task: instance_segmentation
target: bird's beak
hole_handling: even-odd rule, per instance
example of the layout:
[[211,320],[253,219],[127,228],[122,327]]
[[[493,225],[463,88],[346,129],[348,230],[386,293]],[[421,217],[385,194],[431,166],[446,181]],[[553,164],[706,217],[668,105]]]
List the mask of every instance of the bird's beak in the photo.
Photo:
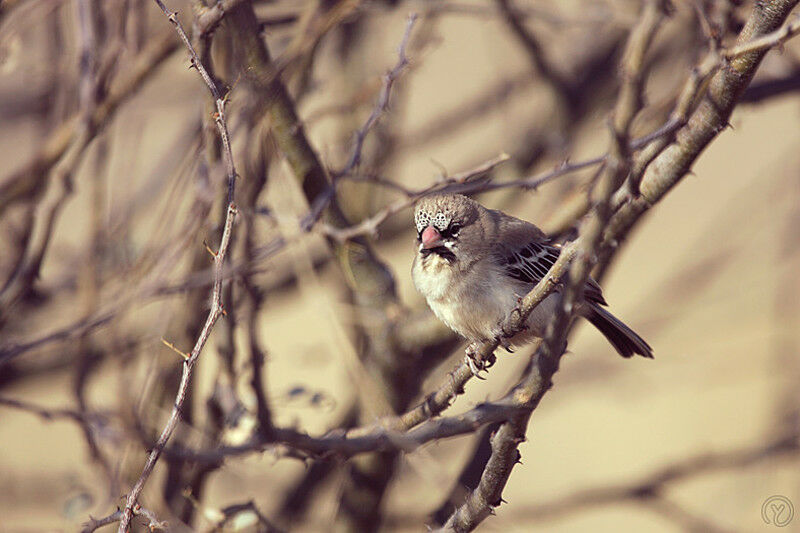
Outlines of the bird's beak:
[[429,249],[438,247],[443,246],[444,243],[438,230],[431,226],[428,226],[422,233],[421,237],[422,247],[424,249]]

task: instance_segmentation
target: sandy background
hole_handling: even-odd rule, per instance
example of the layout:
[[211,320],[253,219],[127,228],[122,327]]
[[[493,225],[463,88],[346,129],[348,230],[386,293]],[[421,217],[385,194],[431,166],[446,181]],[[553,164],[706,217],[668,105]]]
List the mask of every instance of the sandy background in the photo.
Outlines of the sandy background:
[[[574,506],[555,514],[556,502],[583,490],[629,484],[697,456],[759,448],[792,420],[800,406],[800,151],[800,98],[792,93],[736,109],[729,129],[710,145],[687,178],[641,223],[605,279],[604,290],[612,311],[636,329],[654,348],[655,361],[619,359],[595,330],[579,326],[552,390],[535,413],[521,451],[524,463],[515,469],[503,496],[509,502],[480,527],[485,531],[682,531],[704,524],[731,531],[769,531],[761,518],[761,505],[770,495],[784,495],[800,507],[800,453],[789,453],[691,475],[668,484],[663,495],[675,508],[658,509],[633,500]],[[0,531],[73,530],[89,513],[100,516],[113,507],[98,485],[98,473],[89,465],[80,430],[68,421],[45,422],[26,413],[0,407]],[[260,334],[270,354],[266,374],[279,423],[294,423],[318,433],[352,395],[352,383],[335,345],[334,322],[345,307],[334,267],[318,272],[326,306],[309,290],[281,291],[267,298]],[[402,81],[402,99],[386,118],[404,137],[482,92],[497,79],[526,71],[527,60],[496,19],[454,15],[438,23],[435,42],[414,58],[414,68]],[[115,142],[110,162],[108,202],[112,212],[121,199],[147,187],[174,140],[204,106],[204,91],[180,52],[123,108],[108,130]],[[399,151],[386,174],[409,185],[427,183],[439,172],[438,164],[455,173],[508,149],[524,128],[546,116],[547,103],[532,86],[499,103],[493,112],[468,122],[442,139]],[[416,531],[449,487],[470,448],[466,437],[427,446],[407,457],[387,497],[388,530]],[[264,454],[232,461],[210,478],[204,504],[213,507],[253,498],[268,516],[291,481],[304,472],[301,463]],[[46,261],[41,283],[54,283],[69,267],[86,235],[90,165],[84,163],[75,179],[75,191],[59,221],[51,261]],[[378,17],[358,75],[371,82],[392,62],[407,8]],[[41,140],[41,131],[24,117],[9,122],[0,117],[0,176],[26,160]],[[4,386],[1,394],[50,406],[72,405],[67,371],[41,375]],[[525,350],[513,355],[501,354],[487,382],[473,383],[452,409],[457,413],[483,400],[499,397],[525,362]],[[398,238],[378,242],[377,250],[394,269],[402,300],[412,307],[424,305],[409,279],[413,250],[410,232]],[[511,199],[501,193],[481,196],[481,201],[545,226],[555,185]],[[308,129],[324,160],[338,160],[358,116],[321,120]],[[144,359],[173,357],[158,344],[169,308],[158,304],[135,308],[132,318],[154,326],[143,333]],[[141,381],[120,381],[116,362],[106,361],[91,380],[91,401],[98,409],[111,403],[121,388],[141,388]],[[573,139],[572,160],[601,153],[606,142],[601,108]],[[314,505],[311,521],[297,530],[324,531],[335,513],[336,483],[330,483]],[[298,385],[323,393],[333,407],[317,408],[286,400],[287,391]],[[0,81],[3,90],[34,84],[47,65],[24,66]],[[290,176],[278,165],[270,178],[268,198],[291,197]],[[140,218],[133,229],[133,243],[146,242],[146,235],[169,219]],[[322,90],[305,101],[300,113],[310,114],[338,96]],[[67,300],[43,322],[53,328],[71,321]],[[200,364],[199,383],[210,383],[218,364],[211,356]],[[658,71],[666,85],[679,83],[687,72],[674,65],[671,75]],[[135,463],[143,461],[142,451],[126,444],[120,452]],[[763,69],[777,71],[796,45],[779,58],[770,57]],[[429,379],[428,391],[453,364],[448,362]],[[57,346],[24,357],[52,357]],[[323,48],[319,77],[324,77],[326,55],[334,52]],[[40,27],[24,30],[23,39],[35,39]],[[407,223],[410,212],[402,212],[391,223]],[[800,531],[800,517],[783,530]],[[11,338],[31,333],[4,331]]]

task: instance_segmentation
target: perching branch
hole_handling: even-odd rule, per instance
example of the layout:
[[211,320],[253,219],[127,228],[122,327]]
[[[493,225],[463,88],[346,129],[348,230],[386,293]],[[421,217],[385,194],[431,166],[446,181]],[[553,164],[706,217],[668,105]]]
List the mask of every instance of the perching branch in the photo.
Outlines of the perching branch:
[[[619,131],[615,129],[612,144],[620,155],[601,179],[600,198],[593,211],[592,217],[581,227],[581,252],[570,270],[570,280],[565,286],[563,300],[549,326],[545,338],[534,356],[527,375],[515,390],[530,403],[530,411],[519,415],[505,423],[491,441],[493,452],[478,486],[448,520],[443,529],[460,532],[472,530],[499,505],[501,492],[518,457],[517,447],[524,436],[529,417],[550,387],[564,349],[570,314],[597,254],[601,261],[608,259],[641,214],[656,202],[685,175],[689,165],[722,129],[736,102],[736,97],[742,93],[758,67],[765,52],[759,48],[741,57],[734,74],[729,70],[718,73],[711,82],[708,99],[703,102],[685,127],[676,133],[678,148],[693,134],[706,142],[685,147],[683,153],[687,160],[681,165],[651,167],[642,183],[643,196],[648,196],[652,179],[661,185],[668,181],[669,187],[659,186],[657,195],[649,195],[647,206],[638,203],[639,198],[624,206],[615,214],[612,210],[612,195],[627,172],[623,153],[619,152]],[[739,37],[739,42],[748,42],[754,36],[772,31],[782,23],[798,0],[787,1],[757,6]],[[656,30],[658,17],[648,18],[648,10],[663,8],[650,1],[628,43],[629,47],[646,46],[650,39],[638,37]],[[640,205],[642,210],[637,213],[629,205]],[[622,100],[618,100],[618,106],[628,105]],[[630,58],[641,54],[625,54]],[[636,98],[627,98],[628,102],[635,102]],[[668,175],[658,175],[666,170]],[[711,98],[716,105],[708,103]]]

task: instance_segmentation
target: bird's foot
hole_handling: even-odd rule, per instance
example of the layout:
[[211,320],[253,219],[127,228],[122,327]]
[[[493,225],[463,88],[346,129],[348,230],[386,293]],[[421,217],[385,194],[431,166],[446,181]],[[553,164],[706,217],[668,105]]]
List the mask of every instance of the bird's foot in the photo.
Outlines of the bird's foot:
[[[517,297],[517,304],[511,311],[506,319],[498,324],[498,329],[501,335],[509,338],[513,337],[515,333],[527,331],[529,328],[527,324],[523,320],[522,306],[523,298],[521,297]],[[507,328],[507,324],[514,324],[520,322],[518,332],[512,332]]]
[[474,377],[481,380],[487,379],[483,377],[480,374],[481,371],[485,371],[485,365],[481,362],[475,361],[477,360],[467,355],[465,357],[465,362],[469,367],[471,372]]
[[[511,338],[513,338],[519,331],[514,332],[506,329],[505,325],[505,321],[504,321],[497,325],[496,333],[494,337],[494,340],[509,353],[514,353],[511,342]],[[528,328],[524,326],[520,331],[523,331]]]
[[480,342],[472,342],[466,349],[465,362],[469,367],[474,377],[483,380],[487,379],[479,374],[488,370],[495,362],[495,356],[492,354],[486,359],[480,356],[479,351]]
[[509,337],[504,334],[500,334],[495,339],[499,345],[503,347],[508,353],[513,354],[514,350],[510,342]]

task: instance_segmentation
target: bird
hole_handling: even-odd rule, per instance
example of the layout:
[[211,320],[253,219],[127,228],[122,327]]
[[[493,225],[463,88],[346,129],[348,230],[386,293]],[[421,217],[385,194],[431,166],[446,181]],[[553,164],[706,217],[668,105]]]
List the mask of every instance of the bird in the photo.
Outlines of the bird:
[[[466,358],[473,372],[477,375],[474,358],[479,343],[496,340],[509,349],[543,337],[550,318],[562,299],[558,287],[531,311],[522,330],[508,338],[501,325],[522,299],[547,273],[559,256],[560,251],[536,225],[496,210],[488,209],[473,199],[459,194],[439,194],[424,197],[416,202],[414,213],[417,247],[412,267],[412,279],[417,291],[423,295],[434,314],[451,329],[469,341]],[[605,308],[607,304],[598,283],[589,277],[584,288],[584,300],[575,306],[575,315],[585,318],[600,331],[621,356],[628,358],[636,354],[653,359],[652,349],[645,340]]]

